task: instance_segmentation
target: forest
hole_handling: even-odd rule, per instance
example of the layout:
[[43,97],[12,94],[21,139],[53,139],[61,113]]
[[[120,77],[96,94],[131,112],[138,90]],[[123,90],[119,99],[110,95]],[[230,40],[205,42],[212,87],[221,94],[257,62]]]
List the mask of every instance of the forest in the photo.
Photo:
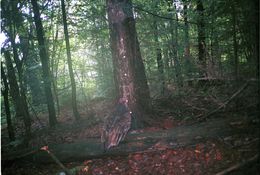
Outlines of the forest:
[[5,175],[20,174],[33,175],[37,174],[50,175],[134,175],[175,175],[214,174],[218,175],[235,174],[258,174],[260,167],[260,141],[259,137],[260,119],[259,4],[258,0],[132,0],[1,0],[1,31],[0,35],[1,51],[1,173]]

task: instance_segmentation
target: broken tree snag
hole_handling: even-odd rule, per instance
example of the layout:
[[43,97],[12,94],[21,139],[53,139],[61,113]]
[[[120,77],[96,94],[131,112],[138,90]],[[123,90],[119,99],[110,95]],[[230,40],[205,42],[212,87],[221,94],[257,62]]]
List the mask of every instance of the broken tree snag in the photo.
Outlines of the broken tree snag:
[[132,4],[130,0],[123,1],[117,0],[107,0],[107,9],[110,32],[110,41],[112,54],[113,58],[114,74],[118,99],[121,98],[126,98],[128,101],[128,107],[139,119],[141,115],[136,115],[139,114],[139,110],[145,108],[149,103],[149,90],[145,73],[142,59],[140,51],[139,44],[136,33],[135,23],[132,10]]

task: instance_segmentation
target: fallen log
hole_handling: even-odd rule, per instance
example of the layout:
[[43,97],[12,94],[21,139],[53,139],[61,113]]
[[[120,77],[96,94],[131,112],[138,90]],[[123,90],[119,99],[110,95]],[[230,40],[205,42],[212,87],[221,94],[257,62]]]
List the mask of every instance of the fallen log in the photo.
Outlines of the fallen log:
[[[153,131],[148,131],[141,133],[129,133],[125,140],[116,147],[114,147],[109,150],[104,152],[99,138],[93,138],[82,140],[72,143],[52,145],[48,145],[49,150],[62,162],[69,162],[86,160],[87,159],[100,158],[108,156],[116,156],[127,155],[131,153],[154,149],[155,145],[159,142],[163,140],[164,146],[168,148],[176,148],[189,146],[194,145],[207,139],[222,138],[229,136],[233,134],[237,134],[245,132],[249,133],[248,129],[238,128],[233,128],[229,126],[230,119],[212,119],[205,122],[192,125],[179,126],[175,128],[167,130]],[[2,153],[2,164],[6,161],[14,161],[22,159],[40,163],[53,163],[53,161],[47,153],[42,151],[31,151],[34,150],[39,150],[39,147],[31,150],[27,149],[12,153]],[[252,133],[256,132],[256,128],[250,128],[252,131]],[[32,152],[29,155],[28,152]]]

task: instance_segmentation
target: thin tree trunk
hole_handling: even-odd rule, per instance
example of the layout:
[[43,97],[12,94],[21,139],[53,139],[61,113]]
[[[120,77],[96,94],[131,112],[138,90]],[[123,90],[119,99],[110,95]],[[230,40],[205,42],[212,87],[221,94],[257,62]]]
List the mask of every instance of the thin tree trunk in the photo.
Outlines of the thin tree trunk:
[[175,79],[177,83],[178,86],[182,86],[181,64],[180,63],[178,56],[179,55],[178,52],[178,20],[177,7],[175,3],[176,3],[175,1],[167,0],[168,7],[168,11],[172,13],[173,15],[175,12],[175,16],[171,15],[171,17],[175,18],[175,24],[171,19],[170,24],[171,44],[169,55],[170,58],[172,63],[175,74]]
[[140,112],[145,110],[149,108],[149,91],[145,74],[143,62],[141,56],[139,45],[137,37],[134,18],[133,19],[132,4],[130,0],[122,2],[119,0],[107,0],[108,17],[110,30],[111,49],[112,53],[114,69],[115,76],[116,88],[118,91],[118,98],[124,98],[128,100],[129,109],[133,112],[133,116],[138,120],[137,124],[142,124],[143,116]]
[[185,0],[184,3],[183,11],[184,19],[184,33],[185,37],[184,35],[185,45],[184,43],[185,47],[184,56],[185,59],[189,59],[190,55],[190,50],[189,35],[189,28],[188,19],[187,10],[188,12],[187,7],[187,1]]
[[174,49],[175,54],[174,54],[177,61],[179,56],[178,53],[178,34],[179,36],[178,32],[179,34],[178,29],[179,21],[178,23],[179,20],[177,11],[177,7],[175,3],[177,1],[175,0],[174,2],[175,16],[176,21],[175,26],[175,30],[174,28],[175,32],[174,30],[175,38],[175,51]]
[[[174,25],[173,20],[171,20],[169,21],[170,25],[169,29],[170,31],[170,43],[167,49],[167,50],[166,54],[167,52],[168,62],[168,81],[171,81],[173,78],[173,69],[174,55],[173,55],[175,47],[177,46],[175,46],[174,37],[174,31],[173,27]],[[167,10],[169,14],[169,17],[173,18],[173,1],[171,0],[167,0]]]
[[203,4],[201,0],[197,0],[197,4],[198,20],[198,52],[198,58],[201,66],[202,66],[200,71],[202,77],[203,76],[207,76],[206,65],[206,53],[205,49],[206,45],[205,40],[205,30],[204,13],[204,9]]
[[178,86],[182,86],[183,85],[182,82],[182,75],[181,71],[182,73],[181,65],[179,57],[178,48],[178,34],[179,36],[178,28],[179,24],[178,24],[179,19],[177,11],[176,1],[174,1],[174,2],[175,16],[176,22],[174,31],[175,37],[175,42],[174,57],[174,61],[176,73],[177,84]]
[[159,41],[158,30],[157,22],[155,18],[154,19],[153,23],[154,33],[154,38],[156,49],[156,56],[157,64],[159,75],[160,89],[160,94],[163,95],[165,90],[165,84],[164,71],[162,57],[161,49],[159,45]]
[[16,67],[18,74],[18,81],[20,85],[20,93],[19,91],[21,103],[23,103],[24,110],[26,115],[24,115],[25,123],[26,130],[28,130],[28,134],[30,135],[31,120],[30,117],[27,102],[26,97],[26,93],[22,67],[23,63],[28,55],[28,42],[26,41],[20,36],[19,37],[21,44],[21,49],[23,54],[23,58],[21,59],[19,59],[17,48],[15,41],[16,29],[16,25],[18,29],[19,25],[16,24],[16,23],[14,15],[19,15],[19,12],[16,7],[17,3],[13,1],[12,0],[11,7],[11,14],[8,8],[8,16],[7,18],[11,21],[9,24],[9,31],[7,32],[10,40],[13,52],[13,56]]
[[12,141],[16,140],[15,139],[15,134],[12,123],[11,114],[10,110],[9,99],[8,95],[9,89],[6,75],[4,71],[2,63],[1,64],[1,76],[3,81],[4,89],[3,91],[2,89],[2,92],[4,99],[5,112],[6,112],[7,127],[9,138]]
[[[163,53],[164,63],[165,77],[165,81],[168,82],[170,81],[170,61],[168,53],[168,48],[166,47],[164,48],[163,49]],[[166,88],[166,85],[165,86]]]
[[[19,100],[20,92],[17,81],[15,74],[14,68],[13,68],[11,60],[9,51],[4,51],[4,55],[6,62],[7,71],[8,79],[10,87],[10,95],[11,95],[15,110],[16,114],[16,118],[18,118],[22,116],[23,114],[21,110],[21,108],[19,104]],[[18,98],[18,99],[15,98],[19,97]]]
[[65,8],[64,0],[61,0],[62,10],[62,14],[63,20],[64,30],[66,45],[67,57],[69,72],[71,82],[72,92],[72,107],[74,116],[77,121],[78,119],[79,121],[80,117],[77,107],[76,92],[76,86],[74,76],[72,65],[71,55],[70,48],[69,37],[68,33],[67,22]]
[[[28,33],[29,47],[30,52],[28,57],[25,62],[26,66],[26,73],[25,73],[30,81],[28,81],[28,84],[31,91],[32,101],[35,106],[36,104],[36,106],[44,103],[44,96],[41,85],[41,80],[39,76],[40,70],[39,72],[38,66],[39,68],[39,63],[36,56],[34,54],[35,51],[33,35],[33,24],[30,24],[30,28]],[[31,11],[29,12],[30,16],[31,18],[32,16]]]
[[[260,118],[260,66],[259,47],[259,2],[260,1],[256,0],[254,2],[255,11],[254,15],[255,25],[255,50],[256,68],[256,76],[258,80],[258,105],[257,103],[258,111],[258,118]],[[258,151],[260,154],[260,141],[259,139],[258,146]],[[258,165],[260,165],[260,156],[258,156],[258,160],[257,161]],[[260,128],[260,121],[258,124],[258,128]]]
[[[58,37],[59,30],[58,32],[58,23],[57,21],[56,28],[55,36],[53,36],[53,46],[51,58],[51,73],[53,89],[53,94],[56,102],[56,106],[58,115],[60,114],[60,108],[59,99],[57,91],[57,79],[56,81],[57,75],[56,76],[59,62],[59,56],[57,59],[57,63],[55,60],[56,57],[54,56],[58,53],[56,53],[57,49]],[[59,20],[59,15],[60,9],[58,12],[58,19],[56,20]],[[56,67],[55,71],[54,70],[54,67]],[[54,65],[55,62],[57,66]],[[55,72],[56,72],[55,75],[54,77],[54,73]],[[60,56],[60,52],[58,55]]]
[[49,67],[49,57],[47,49],[45,44],[43,27],[42,24],[38,7],[37,0],[31,0],[31,2],[33,7],[35,26],[36,24],[37,37],[39,45],[40,55],[42,66],[44,81],[45,92],[48,109],[49,115],[49,123],[51,127],[54,127],[57,123],[54,104],[53,97],[51,89],[51,79]]
[[[56,101],[56,105],[58,116],[60,113],[60,106],[58,94],[57,89],[57,82],[56,77],[58,76],[54,76],[54,71],[52,71],[52,77],[53,89],[54,97]],[[54,63],[50,66],[54,67],[55,65],[54,64]],[[56,71],[56,73],[58,68],[56,68],[55,71]],[[58,62],[57,64],[56,62],[57,66],[56,67],[59,67],[58,66]]]
[[236,8],[234,4],[233,8],[232,19],[233,35],[233,42],[234,58],[234,70],[235,74],[234,75],[236,80],[238,80],[238,66],[239,66],[238,64],[239,60],[238,55],[238,51],[237,36],[237,31],[236,27],[237,23],[237,21],[236,17],[237,19]]
[[[22,44],[22,48],[23,58],[20,60],[19,58],[17,49],[16,44],[14,38],[15,30],[12,29],[12,24],[10,24],[9,27],[10,30],[8,34],[10,39],[13,52],[13,54],[14,62],[15,62],[18,74],[18,81],[20,86],[19,93],[19,105],[22,106],[22,114],[25,126],[26,134],[26,140],[27,142],[30,137],[31,133],[31,120],[28,107],[26,95],[25,85],[23,79],[23,73],[22,66],[24,61],[28,54],[28,48],[26,48],[28,43],[26,41],[25,43],[23,39],[20,39],[20,42],[24,44]],[[8,52],[6,56],[6,58],[8,61],[9,66],[12,66],[11,59],[9,52]],[[12,17],[12,21],[14,21],[13,19]],[[19,13],[17,12],[16,12],[17,14]]]
[[13,100],[16,112],[16,116],[19,118],[22,117],[25,127],[25,134],[26,140],[24,141],[28,141],[30,139],[31,133],[31,121],[29,116],[28,107],[26,101],[21,94],[18,84],[15,74],[15,72],[10,55],[9,51],[4,51],[4,57],[5,55],[7,69],[8,79],[10,86],[10,94]]

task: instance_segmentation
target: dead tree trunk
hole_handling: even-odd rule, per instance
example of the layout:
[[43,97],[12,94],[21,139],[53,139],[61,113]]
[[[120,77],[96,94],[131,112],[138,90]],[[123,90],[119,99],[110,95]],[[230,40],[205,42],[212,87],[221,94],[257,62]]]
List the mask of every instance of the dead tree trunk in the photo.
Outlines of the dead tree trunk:
[[32,6],[33,6],[34,18],[35,23],[36,27],[38,43],[39,43],[40,57],[42,64],[42,66],[44,81],[45,92],[48,109],[49,115],[49,122],[51,127],[54,127],[57,123],[54,104],[53,97],[51,89],[51,80],[49,66],[49,57],[45,42],[44,37],[44,32],[40,16],[37,0],[31,0]]
[[78,119],[79,121],[80,117],[77,107],[76,92],[76,86],[74,76],[72,65],[71,55],[70,48],[69,37],[68,33],[67,22],[65,8],[64,0],[61,0],[62,11],[62,15],[63,21],[64,30],[66,45],[67,57],[69,72],[71,82],[72,92],[72,107],[74,116],[77,121]]
[[135,22],[133,16],[131,0],[121,2],[120,0],[107,0],[108,17],[110,30],[110,37],[111,47],[113,59],[114,71],[117,93],[118,98],[125,98],[128,100],[129,108],[140,124],[142,120],[140,111],[149,108],[149,90],[145,73],[143,62],[141,56],[140,50],[135,27]]

